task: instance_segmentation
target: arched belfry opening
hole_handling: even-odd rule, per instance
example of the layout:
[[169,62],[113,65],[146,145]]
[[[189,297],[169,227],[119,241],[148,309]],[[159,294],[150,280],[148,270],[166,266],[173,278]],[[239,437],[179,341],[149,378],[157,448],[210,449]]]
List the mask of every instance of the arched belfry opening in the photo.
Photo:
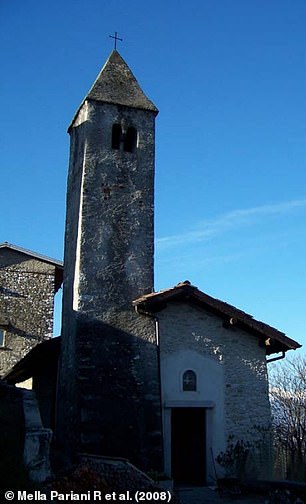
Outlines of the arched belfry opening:
[[137,131],[135,127],[129,126],[125,134],[124,143],[124,151],[133,153],[135,151],[137,144]]
[[122,138],[122,129],[120,124],[118,123],[114,123],[112,129],[112,148],[117,150],[120,149],[120,146]]
[[126,130],[124,131],[120,123],[114,123],[112,127],[112,149],[119,150],[123,150],[124,152],[128,152],[132,153],[135,152],[137,145],[137,129],[132,126],[128,126]]

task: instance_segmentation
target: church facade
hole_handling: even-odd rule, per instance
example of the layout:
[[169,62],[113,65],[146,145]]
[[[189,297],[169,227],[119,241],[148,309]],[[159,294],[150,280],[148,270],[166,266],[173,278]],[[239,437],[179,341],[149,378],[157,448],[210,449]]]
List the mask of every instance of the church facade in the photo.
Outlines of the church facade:
[[224,474],[267,478],[270,473],[271,452],[270,439],[271,414],[269,401],[267,367],[271,354],[284,352],[291,348],[297,348],[297,344],[280,332],[232,306],[202,292],[186,281],[170,289],[146,295],[134,301],[138,313],[149,313],[155,317],[158,337],[163,428],[164,467],[167,474],[180,483],[201,485],[211,483]]
[[[244,465],[254,477],[269,471],[270,443],[269,432],[271,417],[268,393],[267,362],[300,345],[281,332],[234,307],[202,292],[187,281],[160,292],[154,292],[154,164],[156,107],[144,94],[127,64],[115,49],[111,54],[88,94],[81,104],[69,128],[71,143],[68,181],[65,244],[62,334],[55,347],[60,349],[59,363],[49,368],[58,369],[56,419],[48,421],[54,428],[57,447],[72,457],[81,453],[127,458],[142,469],[163,471],[177,482],[201,485],[210,483],[229,470],[229,459],[238,466],[239,460],[235,460],[235,447],[242,447],[243,456],[248,455]],[[9,375],[12,384],[23,374],[29,375],[36,359],[44,370],[43,360],[52,358],[45,348],[30,357]],[[35,382],[39,388],[41,370],[36,372]],[[58,352],[53,351],[54,358],[58,360]]]

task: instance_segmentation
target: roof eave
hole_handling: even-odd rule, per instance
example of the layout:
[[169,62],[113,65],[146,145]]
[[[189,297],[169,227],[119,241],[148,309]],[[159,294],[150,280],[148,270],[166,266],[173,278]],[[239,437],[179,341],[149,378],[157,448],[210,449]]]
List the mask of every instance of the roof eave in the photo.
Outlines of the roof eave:
[[[138,311],[143,311],[155,313],[162,310],[166,307],[168,302],[175,301],[183,301],[192,303],[202,307],[218,316],[225,321],[233,317],[236,319],[235,326],[249,333],[254,335],[264,342],[269,339],[274,342],[272,346],[266,345],[266,351],[267,355],[274,353],[291,350],[295,350],[303,346],[296,342],[277,329],[255,319],[250,315],[222,301],[216,299],[200,291],[187,281],[179,284],[173,288],[164,290],[157,293],[151,293],[134,300],[134,305]],[[242,320],[245,317],[250,320]],[[219,303],[223,308],[217,306]]]
[[0,244],[0,248],[7,248],[18,252],[34,258],[43,262],[51,264],[59,268],[63,269],[64,266],[63,261],[57,260],[44,255],[40,254],[37,253],[28,249],[20,247],[16,245],[11,244],[7,242],[5,242]]
[[72,120],[67,129],[67,133],[70,134],[71,131],[74,126],[74,124],[76,121],[79,113],[86,102],[94,102],[104,104],[102,103],[107,104],[128,108],[132,108],[138,110],[142,110],[154,114],[155,118],[158,115],[159,111],[156,107],[153,109],[143,107],[139,106],[129,105],[112,101],[110,100],[101,100],[90,98],[86,96],[78,108]]

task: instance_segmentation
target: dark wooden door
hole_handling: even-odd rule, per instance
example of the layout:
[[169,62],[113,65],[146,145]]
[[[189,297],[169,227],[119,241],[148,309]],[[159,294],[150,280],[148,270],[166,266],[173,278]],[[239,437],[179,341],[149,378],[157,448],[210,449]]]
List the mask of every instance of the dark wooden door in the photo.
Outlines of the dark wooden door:
[[171,413],[171,456],[172,476],[176,484],[193,485],[206,485],[206,417],[204,408],[172,408]]

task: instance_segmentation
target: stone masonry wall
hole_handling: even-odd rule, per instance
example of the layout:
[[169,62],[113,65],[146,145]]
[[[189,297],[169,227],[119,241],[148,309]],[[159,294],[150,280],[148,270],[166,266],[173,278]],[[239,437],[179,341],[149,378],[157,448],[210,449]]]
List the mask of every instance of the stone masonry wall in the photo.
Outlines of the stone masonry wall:
[[0,257],[0,325],[5,331],[5,339],[4,344],[0,349],[0,377],[4,374],[37,344],[52,336],[53,324],[54,280],[55,270],[54,266],[34,259],[30,259],[25,255],[15,251],[2,250]]
[[78,413],[76,427],[80,433],[80,451],[87,453],[94,453],[127,458],[139,467],[148,470],[155,468],[161,470],[161,418],[158,374],[156,373],[157,351],[156,342],[147,336],[153,333],[153,321],[149,318],[135,314],[134,320],[126,313],[126,321],[129,317],[131,322],[122,330],[97,320],[93,321],[82,317],[78,322],[77,356],[79,393],[78,402]]
[[[158,361],[154,320],[136,313],[131,303],[134,299],[153,290],[154,125],[154,113],[117,105],[89,101],[84,103],[71,130],[71,148],[68,181],[65,250],[65,273],[63,303],[63,325],[59,380],[57,435],[58,443],[72,450],[127,457],[143,469],[161,468],[161,419]],[[130,126],[137,130],[137,148],[132,152],[112,148],[112,126],[120,123],[123,131]]]
[[[82,189],[78,220],[78,237],[72,267],[75,271],[74,278],[73,307],[77,310],[103,320],[113,318],[113,313],[117,313],[131,306],[131,301],[153,290],[153,254],[154,240],[153,236],[154,174],[154,113],[107,104],[100,105],[87,103],[88,115],[82,141],[85,145],[82,180]],[[127,152],[120,149],[112,149],[112,125],[120,123],[125,128],[132,125],[137,130],[138,140],[135,152]],[[67,225],[71,228],[76,227],[76,222],[71,221],[70,208],[67,210]]]

